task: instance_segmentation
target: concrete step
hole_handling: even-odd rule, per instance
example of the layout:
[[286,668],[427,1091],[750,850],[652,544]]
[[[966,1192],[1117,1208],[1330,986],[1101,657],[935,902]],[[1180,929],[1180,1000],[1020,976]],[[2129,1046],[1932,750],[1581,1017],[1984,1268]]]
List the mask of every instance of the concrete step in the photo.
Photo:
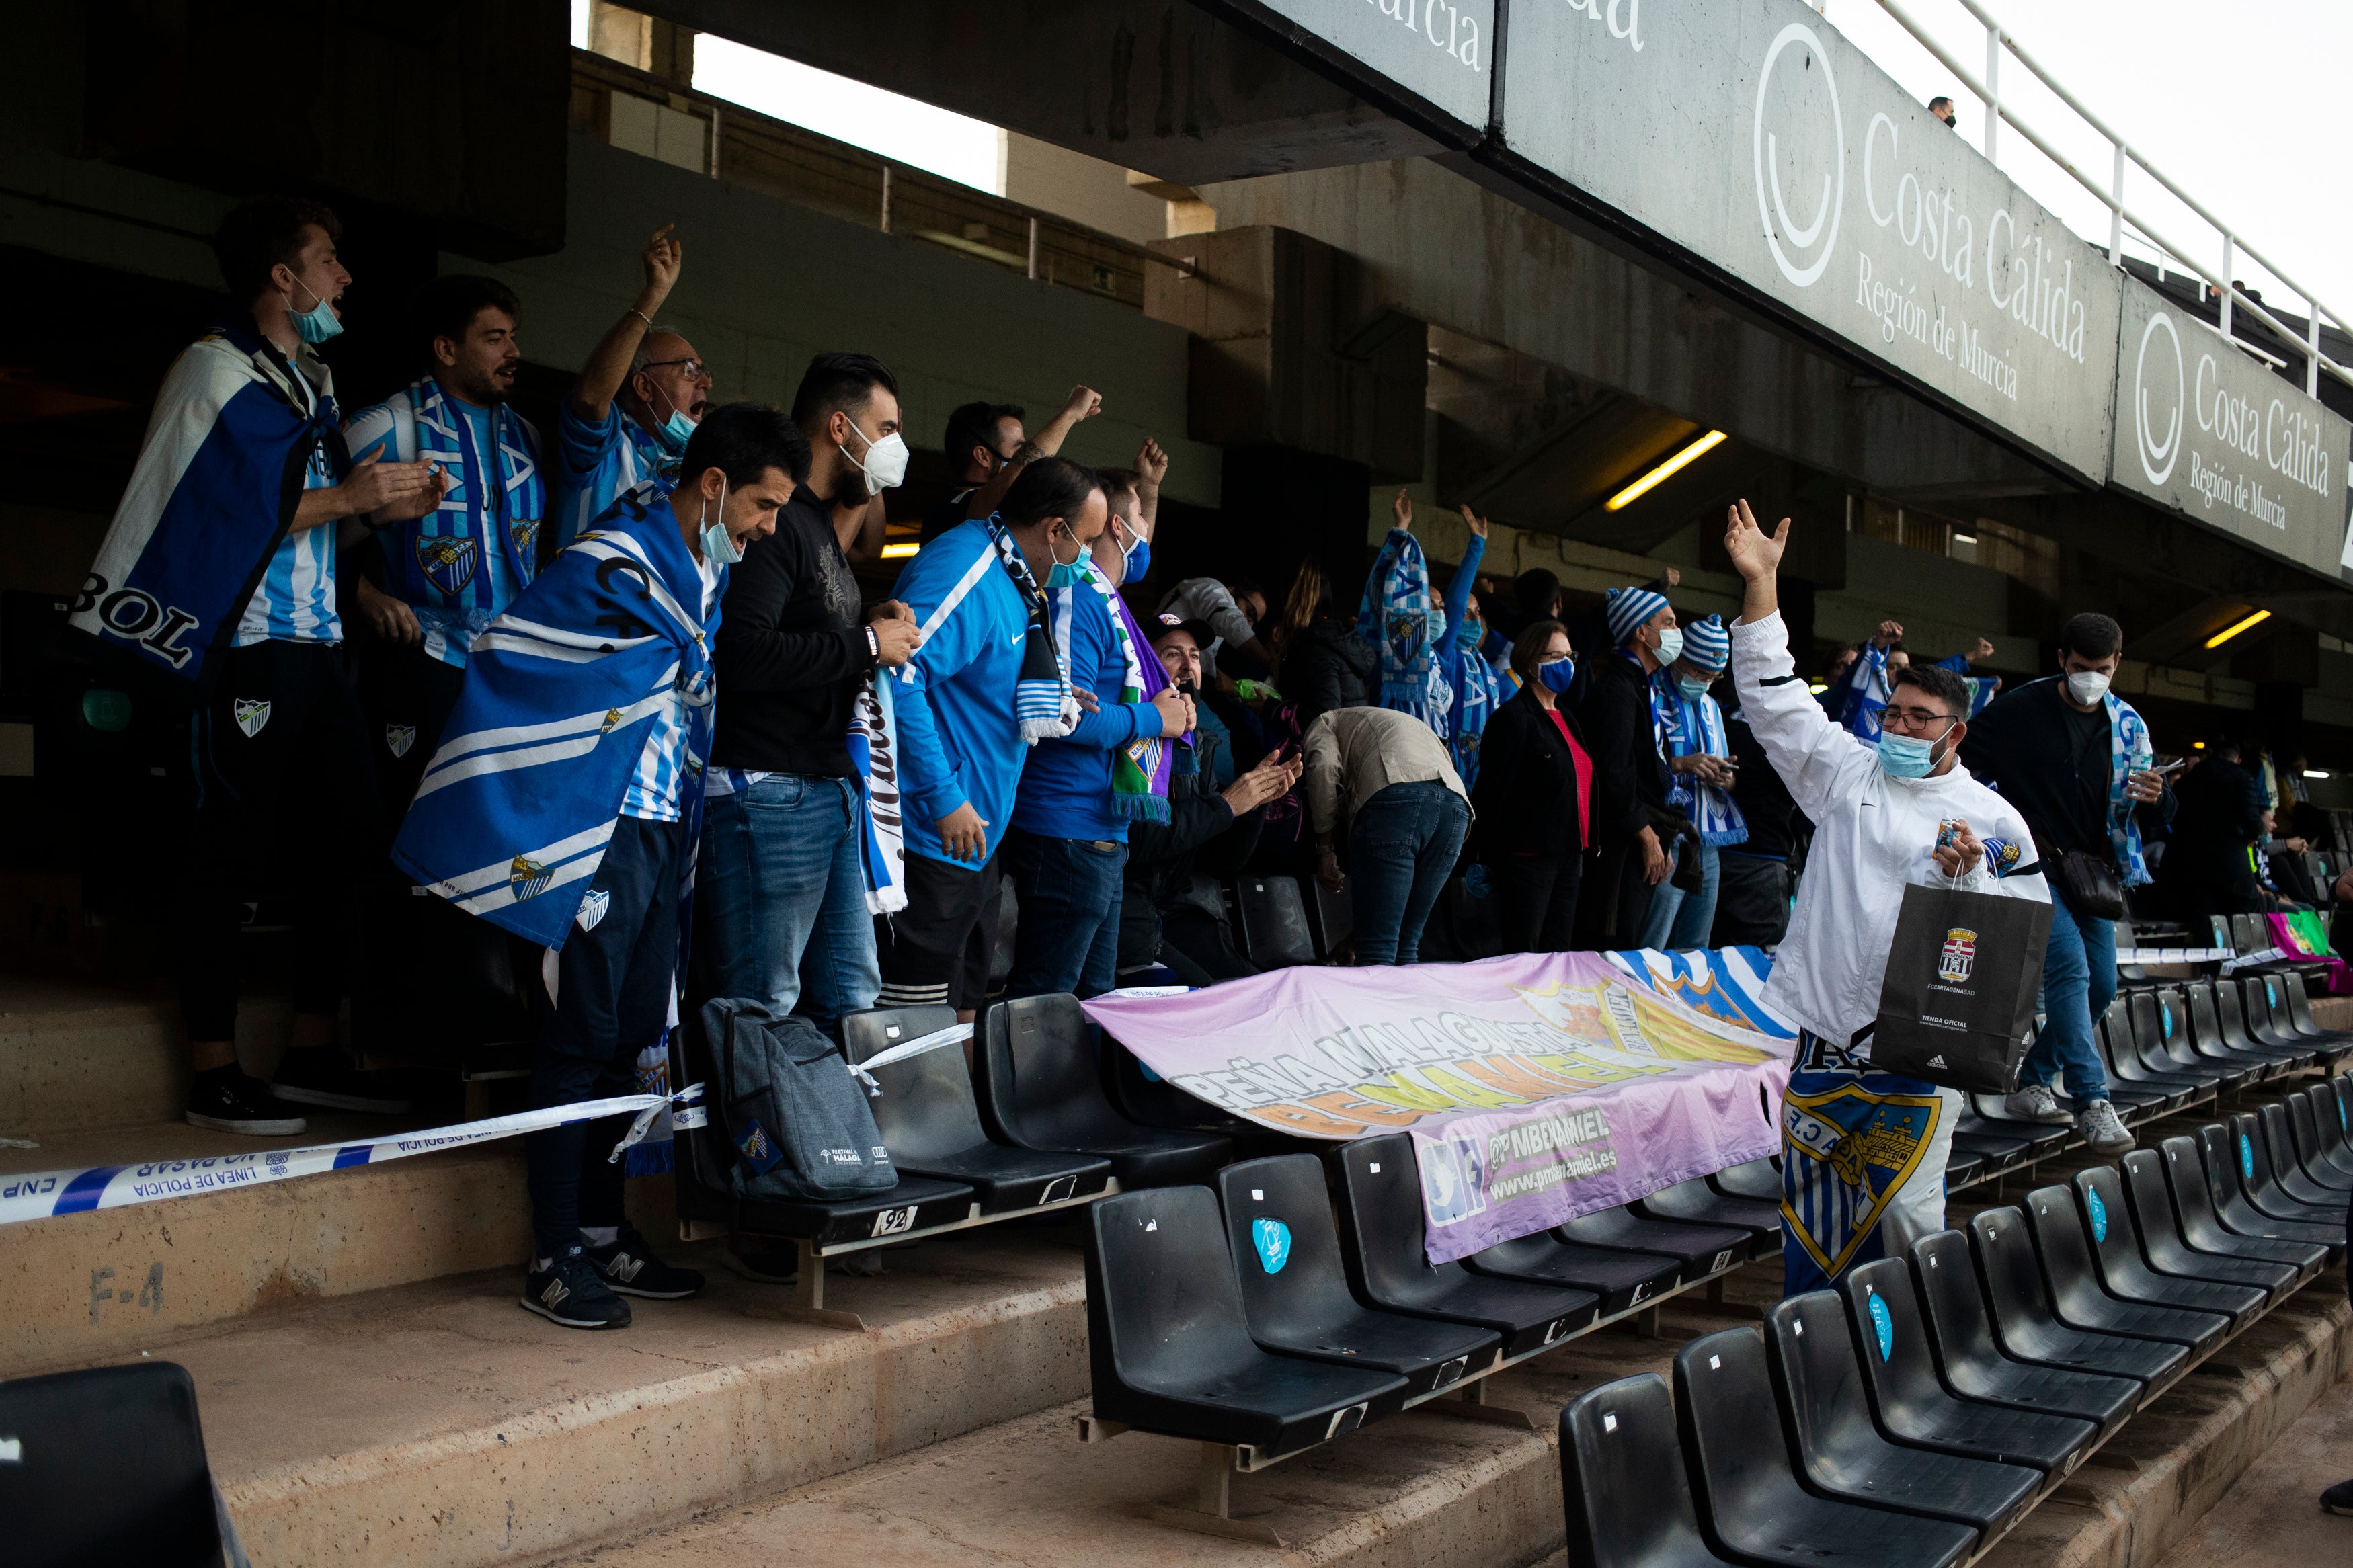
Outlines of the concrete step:
[[[188,1063],[177,1005],[167,994],[6,974],[0,977],[0,1135],[25,1136],[177,1119],[185,1109]],[[239,1056],[248,1070],[267,1078],[283,1051],[291,1030],[291,1005],[287,997],[244,998],[238,1015]]]

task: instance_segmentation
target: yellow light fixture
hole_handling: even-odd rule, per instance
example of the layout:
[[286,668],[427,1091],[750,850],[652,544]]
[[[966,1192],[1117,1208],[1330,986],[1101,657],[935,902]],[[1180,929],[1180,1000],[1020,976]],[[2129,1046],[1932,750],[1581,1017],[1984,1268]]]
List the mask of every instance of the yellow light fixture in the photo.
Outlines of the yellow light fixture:
[[2205,641],[2204,647],[2210,651],[2271,617],[2272,612],[2266,609],[2257,609]]
[[922,547],[919,542],[886,543],[881,552],[881,560],[898,560],[910,558],[917,554]]
[[2198,751],[2202,751],[2206,749],[2206,743],[2202,741],[2194,741],[2192,743],[2192,749]]
[[1726,439],[1725,432],[1713,430],[1696,439],[1609,499],[1605,510],[1615,511],[1623,509]]

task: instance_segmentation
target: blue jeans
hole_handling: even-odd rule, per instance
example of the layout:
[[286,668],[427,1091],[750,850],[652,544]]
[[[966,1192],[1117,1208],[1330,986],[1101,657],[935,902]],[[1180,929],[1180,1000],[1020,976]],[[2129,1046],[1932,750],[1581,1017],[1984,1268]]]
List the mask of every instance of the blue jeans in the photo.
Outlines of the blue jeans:
[[873,1007],[880,987],[876,942],[862,858],[863,811],[855,780],[777,773],[757,781],[743,791],[707,798],[697,882],[699,994],[755,1001],[778,1019],[797,1010],[834,1035],[843,1015]]
[[1355,951],[1359,963],[1368,965],[1416,963],[1422,930],[1459,858],[1471,819],[1467,804],[1440,780],[1395,784],[1377,792],[1357,810],[1350,827]]
[[2107,1079],[2093,1038],[2093,1021],[2105,1013],[2116,992],[2114,922],[2078,914],[2069,907],[2054,879],[2049,879],[2052,913],[2042,988],[2046,1021],[2022,1063],[2020,1085],[2048,1085],[2064,1070],[2064,1089],[2079,1109],[2093,1100],[2107,1099]]
[[[1717,900],[1720,878],[1719,849],[1712,846],[1700,846],[1697,850],[1702,886],[1697,894],[1687,894],[1668,880],[1654,888],[1651,908],[1640,942],[1641,947],[1681,952],[1707,948]],[[1678,853],[1692,853],[1688,844],[1676,846]]]
[[1126,844],[1040,837],[1016,828],[1007,834],[1003,851],[1018,900],[1014,956],[1006,993],[1009,998],[1067,993],[1088,998],[1114,988]]

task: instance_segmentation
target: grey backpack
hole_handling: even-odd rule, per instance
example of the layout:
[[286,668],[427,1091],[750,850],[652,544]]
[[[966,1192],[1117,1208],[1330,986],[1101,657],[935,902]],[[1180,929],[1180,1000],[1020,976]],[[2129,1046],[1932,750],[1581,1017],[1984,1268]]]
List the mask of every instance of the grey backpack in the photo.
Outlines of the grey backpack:
[[729,1182],[738,1196],[789,1201],[829,1201],[886,1192],[900,1181],[859,1081],[848,1069],[840,1049],[804,1017],[768,1020],[755,1005],[723,997],[706,1004],[700,1016],[709,1060],[724,1094],[717,1121],[733,1152]]

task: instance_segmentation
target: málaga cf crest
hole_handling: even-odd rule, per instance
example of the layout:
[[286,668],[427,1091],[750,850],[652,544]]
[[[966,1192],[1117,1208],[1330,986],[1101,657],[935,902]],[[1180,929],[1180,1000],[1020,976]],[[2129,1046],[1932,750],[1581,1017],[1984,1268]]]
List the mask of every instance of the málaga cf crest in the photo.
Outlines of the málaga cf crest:
[[1946,934],[1938,971],[1940,979],[1956,984],[1968,980],[1972,971],[1978,932],[1968,928],[1949,928]]
[[478,553],[475,540],[462,536],[418,536],[414,546],[418,566],[430,583],[441,592],[454,595],[469,583],[476,571]]
[[544,889],[554,879],[552,868],[523,855],[517,854],[511,864],[510,881],[514,899],[519,901],[534,896]]

